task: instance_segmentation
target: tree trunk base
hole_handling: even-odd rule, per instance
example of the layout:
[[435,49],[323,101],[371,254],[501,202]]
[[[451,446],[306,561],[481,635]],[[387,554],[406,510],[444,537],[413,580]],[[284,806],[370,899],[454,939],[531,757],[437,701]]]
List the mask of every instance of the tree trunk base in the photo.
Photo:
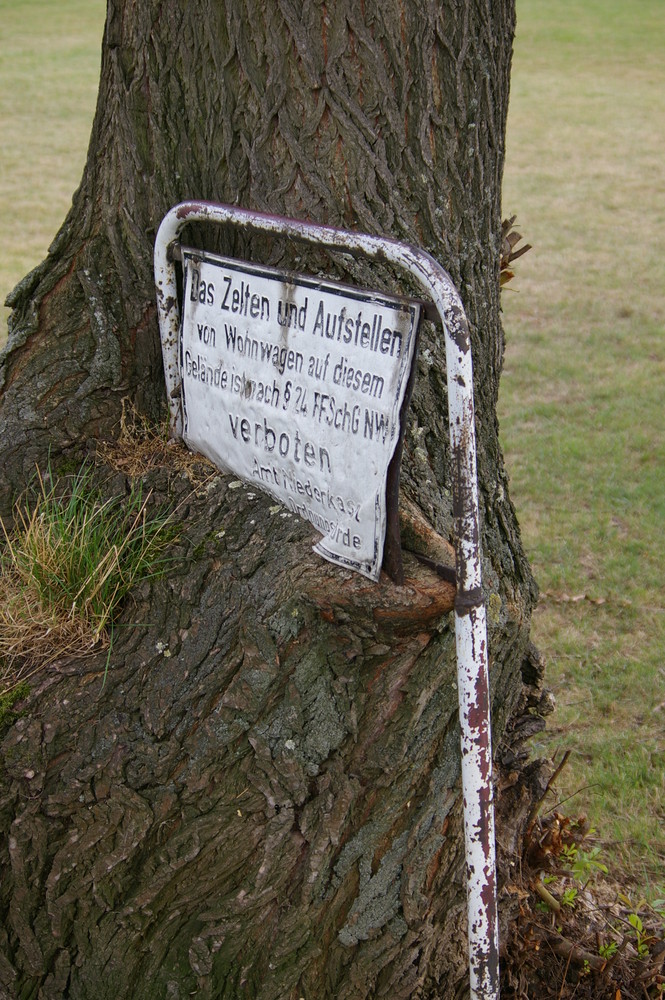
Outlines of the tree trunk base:
[[[1,879],[0,985],[8,998],[229,998],[435,998],[464,996],[466,977],[465,894],[459,763],[452,586],[408,555],[406,585],[398,588],[384,576],[377,585],[322,562],[312,554],[313,529],[246,485],[219,475],[193,493],[186,478],[159,469],[145,476],[146,485],[177,500],[182,529],[167,576],[143,588],[120,622],[105,684],[106,653],[44,666],[2,742],[3,770],[0,781]],[[502,793],[498,835],[512,852],[538,786],[536,769],[525,763],[519,719],[534,719],[525,693],[516,704],[497,705],[497,726],[512,716],[499,756]],[[494,628],[494,670],[515,656],[522,628]]]

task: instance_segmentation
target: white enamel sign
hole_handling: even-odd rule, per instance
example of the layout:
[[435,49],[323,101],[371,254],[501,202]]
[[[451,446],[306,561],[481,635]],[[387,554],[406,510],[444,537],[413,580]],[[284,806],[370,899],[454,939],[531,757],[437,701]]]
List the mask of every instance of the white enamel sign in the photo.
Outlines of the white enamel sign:
[[180,357],[185,442],[191,449],[203,453],[217,465],[272,495],[290,510],[309,521],[322,536],[314,550],[328,560],[353,569],[376,581],[382,564],[386,519],[386,476],[399,434],[399,415],[412,362],[420,307],[415,303],[312,278],[289,275],[268,268],[183,248],[184,284]]

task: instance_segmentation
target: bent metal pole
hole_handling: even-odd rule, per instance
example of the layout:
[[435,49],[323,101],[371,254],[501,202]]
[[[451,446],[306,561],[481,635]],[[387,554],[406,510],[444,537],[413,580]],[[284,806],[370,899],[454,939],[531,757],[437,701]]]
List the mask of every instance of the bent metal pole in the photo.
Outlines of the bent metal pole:
[[434,302],[445,332],[455,534],[457,589],[455,607],[457,665],[466,853],[470,979],[471,1000],[494,1000],[498,995],[498,934],[486,611],[482,591],[471,348],[468,326],[461,300],[447,272],[426,251],[389,239],[245,210],[212,202],[190,201],[172,207],[161,223],[155,244],[155,280],[172,434],[182,435],[182,416],[179,402],[178,343],[180,320],[175,268],[170,251],[186,224],[205,221],[261,231],[388,262],[407,271]]

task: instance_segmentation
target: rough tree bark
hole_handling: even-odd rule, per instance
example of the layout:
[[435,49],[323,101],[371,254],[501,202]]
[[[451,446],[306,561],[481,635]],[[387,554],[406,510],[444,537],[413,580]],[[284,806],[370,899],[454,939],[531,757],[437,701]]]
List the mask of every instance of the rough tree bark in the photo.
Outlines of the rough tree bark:
[[[180,477],[163,470],[146,474],[156,491],[186,500],[171,573],[138,594],[119,633],[103,690],[104,654],[43,666],[17,720],[3,736],[0,782],[0,988],[7,997],[136,998],[423,998],[464,996],[466,975],[463,858],[451,587],[414,562],[407,565],[407,586],[367,582],[323,563],[311,553],[312,530],[306,523],[270,513],[271,502],[217,477],[213,489],[193,494]],[[76,454],[115,433],[124,397],[155,419],[165,411],[152,273],[153,235],[168,207],[187,198],[209,199],[389,235],[424,247],[446,266],[462,293],[472,328],[485,581],[489,606],[494,735],[497,746],[524,703],[523,673],[534,588],[510,501],[498,438],[496,404],[503,349],[499,299],[500,193],[514,18],[513,0],[389,0],[381,4],[221,0],[108,0],[98,106],[84,178],[47,259],[13,291],[9,340],[0,371],[0,507],[4,516],[34,468]],[[424,328],[401,474],[403,497],[446,544],[451,528],[443,345],[434,328]],[[221,248],[271,264],[316,272],[323,259],[298,247],[221,235]],[[327,272],[377,287],[406,290],[396,276],[341,258],[325,261]],[[514,790],[500,797],[500,840],[511,845],[524,818],[529,795]]]

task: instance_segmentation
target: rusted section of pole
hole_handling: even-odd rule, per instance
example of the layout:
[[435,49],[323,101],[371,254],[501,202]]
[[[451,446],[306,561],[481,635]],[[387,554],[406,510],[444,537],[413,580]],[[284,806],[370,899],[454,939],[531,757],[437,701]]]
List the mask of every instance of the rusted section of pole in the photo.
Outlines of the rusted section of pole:
[[471,1000],[493,1000],[499,995],[498,942],[491,738],[486,615],[482,587],[471,348],[467,321],[459,295],[446,271],[425,251],[382,237],[351,232],[209,202],[193,201],[174,206],[162,221],[155,245],[155,280],[172,434],[182,436],[182,419],[179,398],[178,340],[180,321],[175,269],[169,249],[189,222],[207,221],[247,228],[389,262],[409,272],[436,307],[445,332],[455,534],[457,594],[455,609],[457,662],[466,851],[470,977]]

